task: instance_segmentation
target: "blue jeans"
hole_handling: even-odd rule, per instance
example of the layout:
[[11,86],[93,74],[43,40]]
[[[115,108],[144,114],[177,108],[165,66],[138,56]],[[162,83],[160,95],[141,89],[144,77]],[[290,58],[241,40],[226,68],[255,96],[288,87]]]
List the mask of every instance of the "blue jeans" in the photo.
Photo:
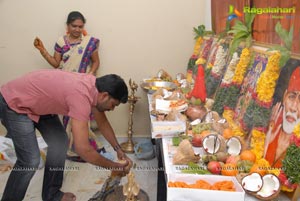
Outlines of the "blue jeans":
[[2,124],[6,127],[8,136],[12,139],[15,149],[17,160],[9,176],[1,201],[22,201],[25,195],[29,184],[40,163],[40,153],[36,136],[35,129],[38,129],[48,146],[45,165],[44,174],[42,193],[42,199],[45,201],[60,201],[64,193],[60,191],[63,180],[64,169],[66,154],[68,147],[68,138],[66,132],[57,115],[42,115],[38,123],[33,122],[26,114],[19,114],[9,108],[5,100],[0,93],[0,117]]

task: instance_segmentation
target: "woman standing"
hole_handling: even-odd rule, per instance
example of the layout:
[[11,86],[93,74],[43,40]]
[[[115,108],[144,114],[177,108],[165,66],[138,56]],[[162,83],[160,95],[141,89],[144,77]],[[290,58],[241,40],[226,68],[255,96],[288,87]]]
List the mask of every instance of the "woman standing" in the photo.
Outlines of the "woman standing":
[[[44,58],[52,67],[61,69],[66,71],[73,72],[87,73],[95,75],[100,65],[99,52],[98,54],[99,43],[99,39],[90,36],[85,32],[84,27],[86,20],[80,12],[76,11],[73,11],[68,14],[66,25],[67,25],[67,34],[60,37],[57,41],[55,45],[55,51],[52,57],[45,48],[41,40],[37,36],[34,41],[34,46],[39,50],[41,54]],[[70,121],[68,116],[63,116],[63,122],[65,127],[68,133],[70,140],[70,147],[72,144],[72,139]],[[97,147],[103,147],[98,141],[98,145],[95,139],[95,135],[90,129],[90,141],[92,146],[100,152],[103,150],[105,152],[104,148],[100,149]],[[76,154],[70,151],[69,155],[74,156],[70,158],[79,161],[82,159],[76,157]]]
[[69,13],[66,24],[67,24],[67,34],[59,38],[55,45],[55,51],[52,57],[45,48],[41,40],[38,38],[35,39],[34,44],[37,49],[40,50],[41,55],[45,58],[48,63],[55,68],[59,68],[67,71],[76,72],[95,74],[100,64],[98,51],[99,45],[99,39],[90,36],[85,33],[84,26],[86,21],[84,17],[79,11],[74,11]]

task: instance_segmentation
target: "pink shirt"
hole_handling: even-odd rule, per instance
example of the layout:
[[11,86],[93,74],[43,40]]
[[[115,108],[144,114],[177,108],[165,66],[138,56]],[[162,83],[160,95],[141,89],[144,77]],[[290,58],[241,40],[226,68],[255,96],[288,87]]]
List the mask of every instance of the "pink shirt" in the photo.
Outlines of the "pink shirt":
[[67,115],[75,119],[88,122],[91,111],[91,107],[96,105],[98,93],[95,83],[96,78],[92,75],[81,73],[75,73],[58,70],[41,70],[33,72],[4,84],[0,89],[0,91],[10,108],[18,113],[27,114],[29,118],[38,123],[40,115],[53,114],[58,114]]

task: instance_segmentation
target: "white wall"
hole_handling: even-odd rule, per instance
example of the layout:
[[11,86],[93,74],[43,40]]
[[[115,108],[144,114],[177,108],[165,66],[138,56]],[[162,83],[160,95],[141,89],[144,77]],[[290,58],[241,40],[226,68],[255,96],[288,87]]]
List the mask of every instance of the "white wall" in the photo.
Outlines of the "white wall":
[[[83,13],[87,20],[86,27],[89,34],[101,39],[100,52],[101,65],[98,75],[113,73],[121,75],[127,82],[131,77],[137,84],[144,78],[154,76],[162,67],[173,76],[177,73],[185,71],[189,57],[192,52],[194,43],[193,27],[203,24],[210,28],[210,0],[204,0],[90,0],[86,1],[78,0],[53,0],[49,1],[29,0],[24,1],[14,0],[0,0],[0,23],[1,27],[0,36],[0,85],[5,82],[32,70],[51,67],[43,59],[39,53],[33,46],[33,40],[37,35],[41,38],[49,52],[53,53],[54,44],[57,38],[65,33],[65,24],[67,15],[70,11],[77,10]],[[150,136],[150,130],[147,100],[144,92],[139,88],[137,94],[141,99],[137,102],[134,114],[134,136]],[[128,113],[128,104],[119,107],[108,115],[117,135],[127,135]]]

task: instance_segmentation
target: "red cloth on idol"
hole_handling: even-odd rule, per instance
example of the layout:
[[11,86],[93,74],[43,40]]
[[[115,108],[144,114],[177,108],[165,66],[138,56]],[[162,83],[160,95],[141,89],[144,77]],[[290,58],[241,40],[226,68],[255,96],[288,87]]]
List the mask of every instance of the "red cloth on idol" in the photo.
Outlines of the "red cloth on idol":
[[299,66],[295,69],[294,70],[290,78],[288,87],[287,91],[300,91],[300,66]]
[[272,140],[274,141],[270,142],[267,148],[265,158],[269,163],[272,167],[274,167],[278,168],[282,167],[282,160],[284,157],[284,155],[278,158],[279,159],[274,158],[276,157],[276,151],[278,146],[278,142],[279,136],[282,131],[282,129],[281,127],[277,133],[274,133],[278,128],[283,121],[283,114],[281,113],[278,119],[275,123],[273,128],[272,129],[272,134],[277,136]]
[[205,75],[204,68],[200,63],[198,66],[198,71],[195,82],[194,87],[191,93],[191,96],[197,98],[198,98],[204,103],[206,100],[206,92],[205,79]]

